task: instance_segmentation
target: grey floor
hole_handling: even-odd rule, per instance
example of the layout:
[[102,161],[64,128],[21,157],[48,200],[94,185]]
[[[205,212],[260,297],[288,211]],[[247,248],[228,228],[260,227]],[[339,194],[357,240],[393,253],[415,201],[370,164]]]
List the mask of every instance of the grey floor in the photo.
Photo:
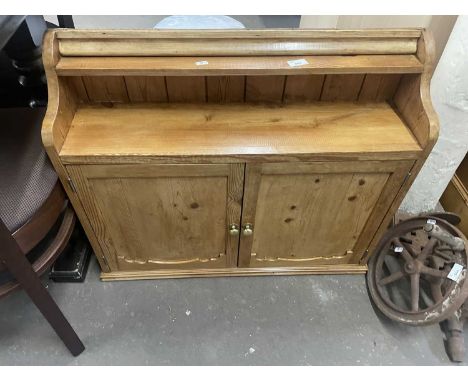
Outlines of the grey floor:
[[109,282],[100,282],[97,264],[93,260],[85,284],[56,284],[45,280],[50,292],[71,322],[88,349],[77,358],[73,359],[23,291],[17,292],[0,301],[0,365],[446,365],[450,364],[445,354],[441,331],[438,326],[415,328],[394,324],[378,317],[369,303],[364,276],[301,276],[245,277]]

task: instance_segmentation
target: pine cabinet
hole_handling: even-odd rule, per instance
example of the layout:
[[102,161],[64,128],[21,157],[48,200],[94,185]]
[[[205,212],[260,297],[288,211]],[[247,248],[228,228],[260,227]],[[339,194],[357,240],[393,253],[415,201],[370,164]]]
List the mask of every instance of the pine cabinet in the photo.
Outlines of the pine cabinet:
[[205,165],[99,165],[69,166],[68,170],[72,180],[76,187],[76,191],[86,210],[90,212],[89,219],[94,231],[98,236],[106,260],[111,270],[211,268],[225,268],[237,265],[238,251],[238,237],[229,235],[226,222],[239,226],[240,220],[244,166],[237,164],[209,164]]
[[310,266],[321,264],[347,264],[359,261],[360,257],[367,247],[369,234],[373,231],[383,211],[389,208],[394,187],[402,184],[409,168],[409,163],[405,162],[325,162],[275,163],[247,165],[242,215],[242,223],[244,227],[248,224],[253,227],[253,234],[247,237],[241,237],[239,265],[249,267]]
[[45,36],[44,59],[49,90],[49,104],[42,131],[44,145],[91,243],[101,267],[103,280],[173,277],[282,274],[365,273],[367,261],[437,139],[438,121],[430,101],[429,83],[432,72],[433,44],[428,32],[418,29],[355,31],[319,30],[212,30],[208,31],[158,30],[106,31],[52,30]]
[[352,162],[320,162],[245,164],[231,164],[121,165],[88,165],[68,166],[68,171],[78,196],[89,213],[89,221],[100,242],[107,263],[112,271],[166,269],[204,269],[238,267],[312,266],[319,264],[346,264],[359,260],[359,255],[366,247],[366,239],[382,212],[389,208],[393,188],[402,184],[410,164],[404,161],[390,161],[383,163],[372,161]]

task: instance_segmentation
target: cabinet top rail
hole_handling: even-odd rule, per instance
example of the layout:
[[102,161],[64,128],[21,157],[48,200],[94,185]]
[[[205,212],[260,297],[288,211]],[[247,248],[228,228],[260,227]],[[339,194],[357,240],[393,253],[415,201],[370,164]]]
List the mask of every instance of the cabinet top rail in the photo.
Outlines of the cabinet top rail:
[[60,54],[64,56],[194,56],[198,55],[227,56],[235,55],[240,56],[303,55],[312,54],[316,55],[397,54],[415,54],[421,33],[421,29],[399,29],[335,30],[285,29],[266,29],[264,30],[56,30]]

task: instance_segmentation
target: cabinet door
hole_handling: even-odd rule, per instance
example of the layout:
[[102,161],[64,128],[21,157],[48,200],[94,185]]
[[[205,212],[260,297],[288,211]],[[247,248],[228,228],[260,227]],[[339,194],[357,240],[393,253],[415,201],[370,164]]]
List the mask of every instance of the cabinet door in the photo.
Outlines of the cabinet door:
[[103,254],[112,271],[170,269],[219,268],[237,266],[239,236],[230,236],[228,230],[229,224],[239,224],[242,198],[244,164],[174,165],[139,165],[94,165],[68,166],[68,170],[91,225],[95,232]]
[[413,162],[377,161],[350,161],[346,162],[276,163],[260,164],[247,164],[242,217],[242,228],[250,224],[246,231],[241,231],[239,267],[272,267],[293,266],[298,267],[331,264],[358,263],[372,237],[382,221],[392,201],[402,184],[409,169]]

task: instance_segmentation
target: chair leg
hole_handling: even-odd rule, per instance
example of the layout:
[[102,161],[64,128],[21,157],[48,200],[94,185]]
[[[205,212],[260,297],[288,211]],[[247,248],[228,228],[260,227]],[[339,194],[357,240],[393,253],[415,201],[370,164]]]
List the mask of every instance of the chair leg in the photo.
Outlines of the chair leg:
[[59,308],[46,289],[28,261],[4,224],[0,220],[0,243],[4,246],[0,250],[0,259],[26,292],[73,355],[77,357],[85,348],[83,344]]

